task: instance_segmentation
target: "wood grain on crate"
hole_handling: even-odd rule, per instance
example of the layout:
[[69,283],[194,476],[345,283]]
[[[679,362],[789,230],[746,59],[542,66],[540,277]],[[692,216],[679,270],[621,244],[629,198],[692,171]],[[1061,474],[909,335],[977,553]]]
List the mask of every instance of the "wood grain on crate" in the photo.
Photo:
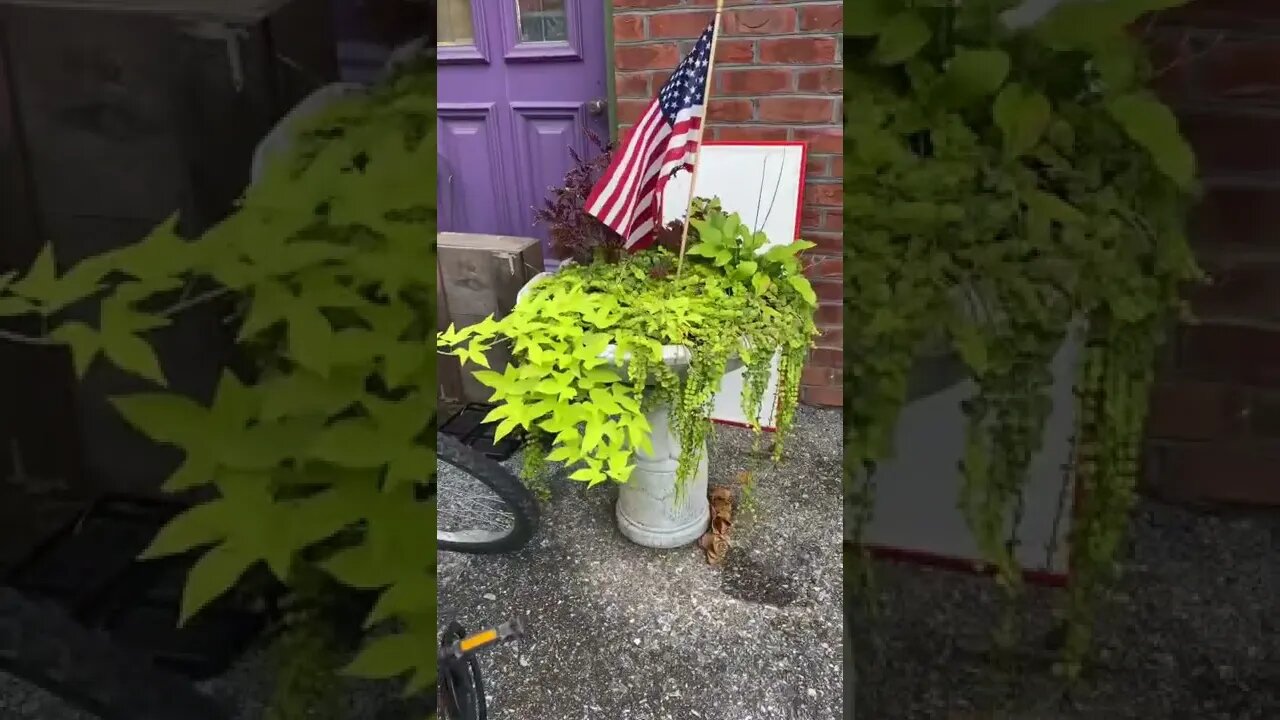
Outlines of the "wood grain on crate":
[[[515,306],[517,292],[544,267],[541,244],[536,238],[478,234],[444,232],[438,234],[438,287],[443,294],[440,304],[446,315],[444,323],[463,327],[479,322],[489,315],[501,318]],[[461,396],[450,399],[485,403],[492,394],[492,390],[479,384],[470,374],[476,367],[469,365],[461,370]],[[499,345],[487,353],[492,368],[499,371],[505,368],[510,353]],[[455,365],[448,364],[448,376],[456,376]],[[441,389],[457,393],[456,385]]]
[[101,11],[149,14],[189,19],[214,20],[251,24],[259,22],[287,4],[291,0],[0,0],[0,5],[35,7],[46,9]]

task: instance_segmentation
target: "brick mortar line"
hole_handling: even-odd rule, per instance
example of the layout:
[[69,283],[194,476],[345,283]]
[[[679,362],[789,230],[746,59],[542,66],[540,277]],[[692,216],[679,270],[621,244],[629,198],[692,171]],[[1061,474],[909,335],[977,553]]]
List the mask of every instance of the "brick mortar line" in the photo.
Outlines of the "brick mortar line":
[[1249,448],[1261,450],[1267,454],[1280,451],[1280,440],[1266,436],[1233,434],[1209,439],[1184,439],[1161,436],[1146,436],[1146,443],[1157,445],[1162,449],[1173,447],[1206,447],[1211,445],[1228,451],[1234,451]]
[[1260,189],[1273,190],[1280,189],[1280,170],[1274,171],[1261,171],[1257,173],[1211,173],[1200,178],[1200,183],[1207,188]]
[[[628,16],[637,15],[651,16],[669,14],[673,12],[688,14],[711,14],[715,11],[713,6],[669,6],[665,8],[615,8],[614,13],[615,17],[624,15]],[[817,7],[842,7],[844,2],[807,2],[803,0],[795,0],[791,2],[779,2],[762,5],[758,3],[749,3],[730,5],[726,3],[724,10],[728,12],[736,10],[781,9],[803,9]]]
[[[830,63],[820,64],[803,64],[769,63],[758,62],[733,64],[717,61],[715,71],[730,70],[758,69],[763,70],[785,69],[804,70],[842,70],[842,65]],[[649,72],[670,74],[674,68],[654,67],[652,68],[632,68],[628,69],[616,68],[614,74],[644,73]],[[843,97],[843,92],[838,95]]]
[[[834,100],[840,108],[839,97],[830,95],[792,95],[788,94],[768,95],[742,95],[717,92],[713,90],[712,101],[754,101],[767,99],[802,100]],[[652,102],[653,98],[649,96],[627,95],[629,96],[618,96],[617,100]],[[820,124],[825,123],[839,124],[839,120],[827,120],[823,121],[812,121]]]
[[1153,34],[1166,37],[1162,38],[1168,40],[1168,36],[1189,37],[1200,40],[1213,40],[1221,36],[1224,41],[1235,41],[1240,40],[1276,42],[1280,42],[1280,23],[1276,23],[1273,29],[1259,29],[1248,27],[1228,27],[1216,28],[1209,26],[1189,24],[1157,24]]
[[1192,384],[1202,386],[1212,386],[1216,390],[1244,391],[1246,393],[1267,396],[1280,399],[1280,388],[1273,386],[1244,384],[1237,381],[1215,380],[1201,380],[1184,377],[1170,377],[1166,376],[1157,383],[1166,386],[1175,386]]
[[1280,105],[1274,104],[1261,104],[1253,105],[1237,101],[1233,102],[1228,100],[1208,100],[1191,97],[1169,102],[1169,106],[1176,114],[1183,113],[1268,120],[1280,120]]
[[1280,333],[1280,321],[1276,321],[1233,317],[1211,317],[1199,316],[1194,324],[1183,323],[1182,325],[1187,327],[1204,326],[1212,326],[1253,329],[1271,333]]
[[1202,240],[1192,237],[1192,244],[1198,258],[1207,261],[1234,266],[1250,266],[1280,264],[1280,247],[1273,249],[1260,249],[1245,243],[1225,241]]

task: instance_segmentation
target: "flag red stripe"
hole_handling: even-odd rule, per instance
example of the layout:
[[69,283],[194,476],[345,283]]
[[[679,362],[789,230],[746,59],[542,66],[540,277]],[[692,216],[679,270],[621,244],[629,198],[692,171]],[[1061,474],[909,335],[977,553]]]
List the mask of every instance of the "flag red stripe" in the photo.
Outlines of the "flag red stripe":
[[[630,224],[627,220],[638,203],[637,185],[641,171],[653,163],[652,153],[660,146],[656,141],[666,128],[664,120],[656,99],[637,125],[617,158],[594,189],[588,204],[588,211],[626,239],[630,233]],[[603,199],[599,195],[607,193]]]
[[694,52],[686,57],[646,109],[588,196],[585,210],[621,236],[627,248],[651,244],[662,217],[659,203],[662,190],[674,172],[682,168],[690,170],[702,136],[705,97],[700,89],[705,87],[715,26],[712,22],[697,41]]

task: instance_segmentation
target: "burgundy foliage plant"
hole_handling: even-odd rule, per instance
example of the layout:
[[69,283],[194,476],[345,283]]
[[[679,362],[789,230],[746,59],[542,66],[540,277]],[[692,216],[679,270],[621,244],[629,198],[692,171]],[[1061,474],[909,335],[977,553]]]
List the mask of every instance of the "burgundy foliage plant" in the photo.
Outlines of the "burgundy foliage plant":
[[600,260],[607,262],[616,261],[621,255],[623,244],[621,237],[585,211],[586,200],[593,187],[608,167],[615,147],[614,143],[604,143],[598,135],[588,132],[589,139],[599,152],[590,158],[584,157],[571,147],[570,152],[573,163],[561,187],[550,189],[550,195],[542,208],[535,209],[534,220],[548,226],[551,254],[558,260],[570,259],[585,264]]

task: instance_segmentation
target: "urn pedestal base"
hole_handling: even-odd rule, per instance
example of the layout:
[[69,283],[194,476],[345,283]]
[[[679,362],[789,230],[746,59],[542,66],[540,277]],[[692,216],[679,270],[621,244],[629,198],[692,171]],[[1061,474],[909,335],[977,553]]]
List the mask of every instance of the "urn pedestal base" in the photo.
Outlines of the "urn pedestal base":
[[652,454],[637,450],[634,470],[629,481],[620,486],[616,512],[617,521],[622,534],[639,545],[654,548],[675,548],[693,543],[705,533],[709,525],[707,462],[705,447],[701,448],[701,459],[694,474],[686,480],[677,498],[676,473],[682,449],[670,426],[669,406],[661,405],[646,414],[652,430],[651,435]]

